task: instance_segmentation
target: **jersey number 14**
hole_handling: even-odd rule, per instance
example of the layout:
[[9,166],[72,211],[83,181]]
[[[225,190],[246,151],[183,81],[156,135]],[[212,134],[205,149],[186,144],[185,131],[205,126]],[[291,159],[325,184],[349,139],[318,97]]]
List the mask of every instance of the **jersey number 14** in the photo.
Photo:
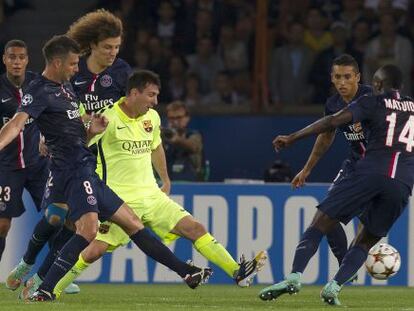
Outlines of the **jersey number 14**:
[[[398,141],[405,144],[407,152],[412,152],[414,145],[414,117],[412,114],[405,124],[398,138]],[[391,148],[393,144],[395,127],[397,120],[397,115],[395,112],[386,116],[386,120],[389,124],[388,125],[387,135],[385,144]]]

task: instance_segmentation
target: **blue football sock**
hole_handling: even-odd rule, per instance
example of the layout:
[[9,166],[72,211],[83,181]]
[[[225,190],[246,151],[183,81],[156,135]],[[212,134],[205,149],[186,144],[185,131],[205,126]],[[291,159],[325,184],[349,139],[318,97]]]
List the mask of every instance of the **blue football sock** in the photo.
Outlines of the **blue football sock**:
[[341,224],[337,223],[333,230],[330,231],[327,235],[327,240],[330,247],[335,257],[337,258],[339,266],[340,266],[345,255],[348,249],[348,246],[347,237],[343,228]]
[[346,254],[340,267],[339,270],[333,279],[340,285],[341,285],[348,281],[359,269],[362,266],[366,259],[368,254],[367,250],[364,249],[359,246],[352,246]]
[[298,272],[303,273],[309,261],[313,256],[316,252],[319,246],[321,240],[323,236],[323,233],[317,229],[313,227],[309,227],[305,232],[302,237],[302,238],[297,247],[296,250],[292,267],[292,273],[296,273]]
[[59,255],[53,263],[43,280],[43,282],[39,288],[39,290],[43,290],[52,293],[54,288],[58,282],[74,265],[77,261],[82,250],[83,250],[90,244],[83,236],[76,234],[65,244]]
[[64,225],[59,232],[55,237],[53,243],[53,244],[50,249],[48,254],[39,268],[38,273],[39,277],[43,279],[45,277],[53,263],[56,259],[59,254],[60,251],[64,246],[72,237],[75,233],[66,227]]
[[174,271],[182,277],[185,277],[190,271],[190,266],[185,263],[181,261],[172,253],[170,249],[163,244],[150,233],[147,229],[143,229],[134,234],[130,237],[133,242],[148,256],[161,263],[169,268]]
[[40,252],[46,243],[60,228],[60,226],[54,226],[50,224],[45,217],[41,217],[43,218],[39,221],[34,230],[26,251],[23,257],[24,262],[30,265],[34,264],[37,256]]

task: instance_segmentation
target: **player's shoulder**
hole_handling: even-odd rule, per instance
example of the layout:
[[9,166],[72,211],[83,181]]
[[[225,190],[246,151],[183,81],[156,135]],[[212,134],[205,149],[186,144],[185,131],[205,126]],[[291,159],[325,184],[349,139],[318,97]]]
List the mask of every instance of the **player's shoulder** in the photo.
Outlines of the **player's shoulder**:
[[336,93],[329,97],[328,97],[325,103],[325,110],[329,112],[336,112],[343,108],[342,106],[343,106],[342,100],[339,94],[337,93]]
[[94,113],[100,114],[104,114],[105,116],[109,116],[114,114],[116,113],[114,107],[117,105],[119,105],[121,99],[114,103],[110,103],[107,105],[101,108]]
[[33,95],[36,94],[44,92],[47,93],[53,92],[56,87],[56,84],[40,75],[37,75],[30,81],[27,87],[26,93],[29,93]]
[[358,90],[357,95],[359,97],[365,95],[371,95],[373,94],[373,90],[372,86],[365,84],[361,84],[358,86]]
[[116,58],[116,59],[110,68],[111,71],[117,73],[125,73],[129,74],[131,71],[132,70],[130,66],[126,61],[121,58]]
[[158,112],[154,109],[150,108],[146,114],[144,115],[147,117],[157,122],[160,122],[160,117]]
[[30,71],[26,71],[25,76],[25,81],[29,82],[28,83],[36,78],[40,76],[40,74],[36,72]]
[[6,73],[4,73],[0,75],[0,89],[6,88],[7,82],[7,80]]

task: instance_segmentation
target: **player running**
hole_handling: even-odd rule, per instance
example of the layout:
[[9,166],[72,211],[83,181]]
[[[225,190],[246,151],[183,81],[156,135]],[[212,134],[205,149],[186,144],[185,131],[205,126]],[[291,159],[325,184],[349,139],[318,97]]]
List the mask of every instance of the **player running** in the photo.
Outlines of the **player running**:
[[[325,114],[326,116],[335,114],[362,96],[368,94],[372,94],[372,88],[367,85],[363,85],[359,84],[360,78],[360,73],[358,64],[352,56],[347,54],[343,54],[334,59],[332,66],[331,80],[337,92],[338,93],[328,98],[325,105]],[[356,162],[365,155],[366,147],[366,139],[360,123],[353,123],[351,122],[338,128],[343,134],[348,143],[350,150],[348,157],[343,163],[329,190],[330,192],[344,178],[354,171]],[[335,138],[336,129],[319,134],[309,157],[303,168],[293,179],[291,183],[295,188],[304,186],[306,180],[312,170],[332,144]],[[327,240],[329,245],[339,264],[341,264],[348,248],[347,238],[342,226],[340,223],[327,234]]]
[[78,71],[79,47],[75,41],[64,35],[55,36],[46,43],[43,49],[46,65],[43,75],[33,81],[22,100],[23,104],[13,118],[0,132],[0,150],[7,146],[19,133],[30,116],[34,118],[45,138],[46,144],[51,155],[51,173],[47,183],[48,188],[44,196],[61,207],[70,209],[69,218],[76,226],[76,233],[63,247],[38,290],[29,299],[35,301],[54,300],[53,290],[56,284],[72,267],[78,259],[80,253],[96,236],[98,225],[98,218],[103,221],[109,219],[123,228],[133,242],[146,254],[179,274],[191,288],[195,288],[211,275],[211,269],[192,266],[181,261],[164,245],[152,236],[139,219],[132,211],[94,172],[96,164],[95,157],[86,146],[87,138],[103,132],[108,121],[102,116],[94,116],[87,132],[81,119],[76,96],[68,80]]
[[[160,81],[158,75],[150,71],[141,70],[133,73],[128,80],[127,95],[114,104],[100,111],[109,121],[109,125],[104,132],[94,137],[90,142],[98,145],[98,161],[97,172],[107,185],[123,198],[143,222],[145,226],[150,228],[167,244],[180,237],[184,237],[192,241],[197,251],[210,261],[220,267],[240,286],[244,287],[249,286],[253,278],[263,265],[266,258],[266,252],[260,252],[252,261],[246,261],[243,256],[239,265],[227,251],[211,234],[206,231],[205,227],[191,216],[184,208],[173,201],[167,196],[170,191],[170,180],[168,176],[164,150],[162,146],[160,132],[160,118],[158,114],[153,108],[157,103],[157,97],[159,93]],[[77,263],[56,286],[54,293],[59,296],[64,288],[78,276],[92,263],[99,259],[108,251],[112,251],[118,247],[127,244],[131,239],[118,225],[108,221],[101,224],[96,238],[81,254]],[[153,170],[153,165],[163,183],[161,190],[157,185]]]
[[399,91],[402,85],[402,74],[399,68],[393,65],[385,65],[376,72],[373,78],[373,87],[376,95],[366,95],[335,114],[321,119],[301,130],[287,136],[278,136],[272,141],[277,151],[309,135],[326,132],[350,122],[361,122],[362,126],[369,134],[365,157],[358,161],[355,167],[355,171],[342,180],[319,205],[311,225],[307,229],[297,247],[291,272],[284,281],[263,289],[258,296],[263,300],[273,300],[286,293],[297,293],[301,287],[300,278],[309,261],[317,250],[322,237],[340,222],[346,224],[355,216],[360,215],[362,226],[345,256],[339,270],[334,277],[321,291],[321,300],[332,305],[341,305],[338,295],[344,283],[354,275],[366,260],[369,249],[385,236],[403,211],[408,202],[414,180],[414,102],[410,97],[402,96]]
[[[32,118],[29,118],[26,123],[24,129],[18,133],[16,137],[7,147],[0,151],[0,261],[4,250],[6,237],[11,225],[11,219],[18,217],[23,214],[25,210],[22,199],[23,189],[26,188],[31,195],[37,209],[40,210],[44,189],[48,174],[48,160],[40,155],[38,147],[39,143],[40,133]],[[26,70],[28,63],[28,50],[25,42],[18,40],[11,40],[5,44],[3,59],[7,72],[0,76],[0,128],[12,119],[18,108],[22,103],[22,97],[30,82],[36,77],[35,73]],[[42,221],[53,234],[56,228],[43,217]],[[37,240],[43,238],[38,236]]]

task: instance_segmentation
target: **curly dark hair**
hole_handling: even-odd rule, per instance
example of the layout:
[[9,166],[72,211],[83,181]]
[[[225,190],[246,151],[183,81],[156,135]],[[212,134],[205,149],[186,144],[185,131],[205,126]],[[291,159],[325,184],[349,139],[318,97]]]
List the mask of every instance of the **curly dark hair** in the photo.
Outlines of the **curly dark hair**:
[[97,44],[99,42],[108,38],[122,37],[123,33],[123,28],[122,21],[112,13],[104,9],[99,9],[95,11],[88,13],[77,20],[70,26],[67,35],[76,41],[80,44],[82,54],[90,53],[91,43]]

